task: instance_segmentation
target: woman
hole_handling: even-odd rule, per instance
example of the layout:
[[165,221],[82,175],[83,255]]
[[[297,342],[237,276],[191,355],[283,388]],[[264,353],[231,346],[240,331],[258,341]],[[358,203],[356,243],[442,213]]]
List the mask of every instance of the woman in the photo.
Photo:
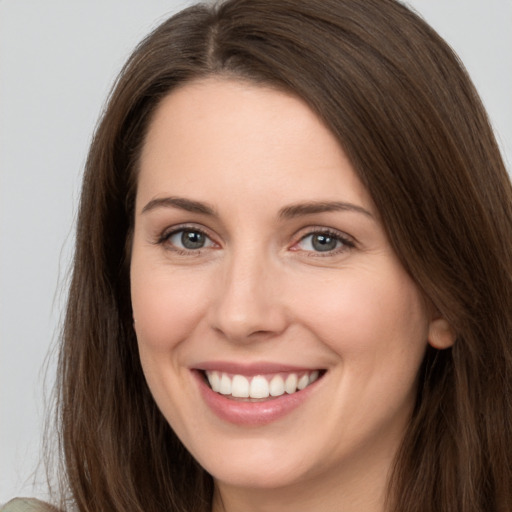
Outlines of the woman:
[[138,47],[122,71],[91,147],[82,191],[75,260],[60,361],[59,407],[67,504],[81,511],[116,510],[227,510],[503,511],[512,509],[510,454],[512,207],[510,184],[486,115],[473,86],[448,46],[418,17],[393,0],[231,0],[214,7],[193,6],[162,24]]

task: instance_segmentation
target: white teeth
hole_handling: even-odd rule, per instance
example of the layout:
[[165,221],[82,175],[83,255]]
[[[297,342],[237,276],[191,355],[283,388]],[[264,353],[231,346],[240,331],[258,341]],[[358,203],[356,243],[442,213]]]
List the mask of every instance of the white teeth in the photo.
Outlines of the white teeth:
[[252,379],[250,386],[250,398],[267,398],[269,395],[269,384],[267,380],[262,376],[257,376]]
[[283,378],[279,375],[275,375],[272,379],[269,386],[271,396],[280,396],[284,394],[285,392],[285,386]]
[[296,391],[297,387],[298,378],[296,374],[292,373],[286,378],[285,385],[285,390],[288,394],[292,394]]
[[213,391],[218,392],[220,391],[220,377],[218,373],[219,372],[213,371],[215,372],[209,372],[208,379],[210,384]]
[[230,395],[232,391],[231,379],[225,374],[222,374],[222,376],[220,380],[220,387],[219,392],[222,394],[226,395]]
[[309,383],[309,376],[306,374],[300,377],[298,381],[297,388],[300,390],[304,389]]
[[232,396],[235,397],[245,398],[249,397],[249,393],[250,387],[249,382],[247,378],[241,375],[235,375],[232,380]]
[[292,394],[305,388],[314,382],[319,378],[319,371],[315,370],[308,373],[303,374],[299,377],[297,373],[289,373],[285,380],[281,374],[274,375],[269,381],[266,377],[260,375],[250,378],[238,374],[231,377],[226,373],[215,371],[205,371],[206,375],[212,390],[224,395],[230,395],[236,398],[245,398],[264,399],[270,396],[277,397],[287,394]]

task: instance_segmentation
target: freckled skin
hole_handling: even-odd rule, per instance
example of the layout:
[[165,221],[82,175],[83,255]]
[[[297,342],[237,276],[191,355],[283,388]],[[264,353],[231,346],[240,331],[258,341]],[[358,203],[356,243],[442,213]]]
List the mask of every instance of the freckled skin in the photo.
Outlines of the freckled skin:
[[[387,472],[412,411],[418,370],[436,320],[431,318],[423,297],[391,249],[373,203],[333,135],[301,100],[277,90],[220,79],[210,79],[182,86],[162,101],[151,124],[141,157],[131,269],[132,300],[141,360],[150,389],[160,409],[190,452],[216,480],[215,508],[222,500],[228,510],[321,510],[366,510],[381,510]],[[258,427],[236,426],[217,417],[203,401],[190,368],[206,360],[279,363],[327,370],[308,400],[278,421]],[[314,201],[342,201],[365,209],[369,215],[353,210],[327,211],[284,218],[278,213],[289,205]],[[216,215],[188,211],[170,205],[142,211],[151,200],[164,197],[180,197],[210,205]],[[205,235],[203,248],[184,247],[183,227],[197,240],[197,231]],[[320,234],[326,231],[337,240],[322,251]]]

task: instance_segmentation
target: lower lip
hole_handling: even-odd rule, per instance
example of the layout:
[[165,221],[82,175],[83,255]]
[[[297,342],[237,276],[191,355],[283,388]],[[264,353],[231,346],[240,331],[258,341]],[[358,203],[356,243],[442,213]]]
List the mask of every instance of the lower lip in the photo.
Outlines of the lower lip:
[[304,389],[291,394],[285,394],[279,397],[270,399],[265,401],[251,402],[232,400],[221,394],[214,392],[206,383],[200,371],[194,371],[195,377],[199,384],[199,389],[204,400],[209,407],[219,418],[230,423],[246,426],[258,426],[271,423],[285,416],[302,405],[316,388],[316,386],[322,379],[317,380]]

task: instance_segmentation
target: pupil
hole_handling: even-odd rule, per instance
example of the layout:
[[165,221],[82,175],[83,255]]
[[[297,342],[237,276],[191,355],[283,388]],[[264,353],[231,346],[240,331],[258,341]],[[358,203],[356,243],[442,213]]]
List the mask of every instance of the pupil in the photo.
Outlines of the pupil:
[[188,249],[198,249],[204,247],[204,236],[202,233],[191,231],[184,231],[181,237],[181,240],[184,247]]
[[323,252],[330,251],[335,249],[337,244],[337,239],[328,235],[318,234],[313,236],[312,243],[315,250]]

